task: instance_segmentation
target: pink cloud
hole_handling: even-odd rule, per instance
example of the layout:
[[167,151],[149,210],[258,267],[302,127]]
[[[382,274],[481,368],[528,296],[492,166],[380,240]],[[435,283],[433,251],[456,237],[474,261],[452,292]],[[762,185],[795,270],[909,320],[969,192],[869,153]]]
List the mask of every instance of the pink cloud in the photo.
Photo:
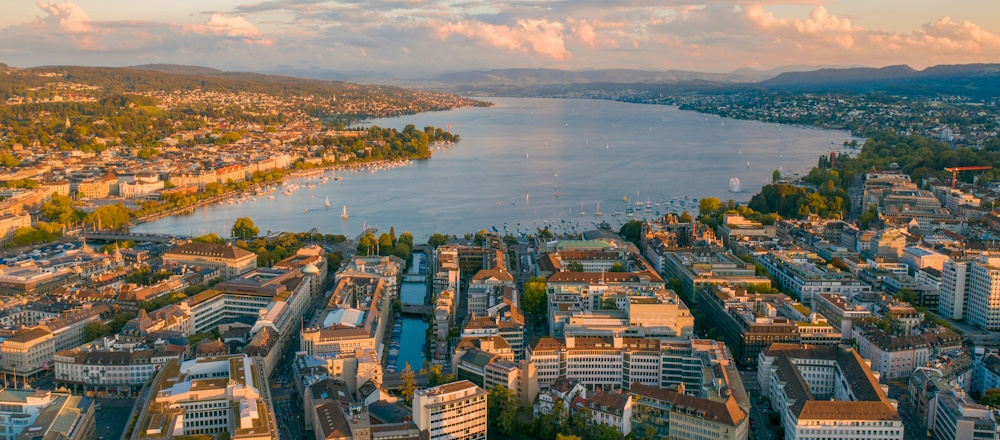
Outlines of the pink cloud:
[[41,10],[48,13],[51,18],[58,20],[58,29],[65,32],[76,33],[89,33],[95,31],[90,23],[90,19],[86,12],[80,7],[69,1],[62,3],[58,3],[54,1],[46,2],[39,1],[38,5]]
[[436,28],[434,35],[437,39],[446,40],[453,35],[463,36],[477,41],[482,45],[487,45],[513,52],[534,53],[541,56],[557,60],[564,60],[571,57],[571,53],[566,49],[563,34],[564,24],[547,20],[521,19],[513,26],[496,25],[475,21],[463,21],[440,24],[434,24]]

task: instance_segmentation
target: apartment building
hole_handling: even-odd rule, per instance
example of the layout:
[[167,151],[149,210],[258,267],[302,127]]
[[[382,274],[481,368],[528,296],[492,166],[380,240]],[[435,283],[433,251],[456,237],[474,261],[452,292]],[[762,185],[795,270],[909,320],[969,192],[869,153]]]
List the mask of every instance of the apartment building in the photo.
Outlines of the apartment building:
[[810,307],[815,296],[820,293],[830,293],[839,294],[847,298],[851,298],[860,293],[872,291],[871,286],[861,281],[851,273],[845,272],[828,265],[814,254],[801,250],[789,250],[787,251],[773,251],[761,256],[759,261],[777,281],[780,286],[788,289],[797,295],[805,306]]
[[504,297],[517,299],[517,293],[513,276],[506,270],[499,266],[494,268],[481,270],[474,275],[469,284],[467,291],[467,315],[486,316],[488,309],[502,302]]
[[373,276],[380,278],[384,283],[384,296],[390,299],[398,297],[400,285],[406,261],[394,256],[363,256],[355,255],[343,265],[336,275],[336,282],[343,278]]
[[0,245],[5,245],[12,242],[14,238],[16,230],[19,228],[26,228],[31,226],[31,219],[30,215],[26,213],[20,214],[8,214],[0,215]]
[[684,384],[668,388],[655,387],[636,383],[628,389],[633,402],[631,428],[639,437],[651,432],[657,438],[665,438],[691,440],[703,440],[707,438],[726,440],[747,440],[749,431],[749,412],[740,406],[731,394],[720,400],[707,399],[686,394]]
[[550,327],[556,336],[572,335],[577,336],[613,336],[664,339],[679,338],[689,338],[693,336],[694,318],[690,311],[672,290],[661,289],[656,291],[646,291],[612,290],[604,292],[602,302],[613,303],[617,309],[591,310],[585,309],[580,301],[565,300],[564,296],[550,295]]
[[256,269],[257,265],[257,256],[253,253],[231,245],[196,243],[186,243],[175,247],[163,253],[162,258],[164,264],[173,263],[173,264],[195,266],[219,270],[223,279],[229,279]]
[[418,391],[414,395],[412,403],[413,420],[421,432],[421,437],[432,439],[485,440],[487,435],[487,392],[469,381],[464,380]]
[[765,225],[745,218],[738,214],[724,214],[722,223],[717,229],[717,235],[722,241],[726,248],[733,248],[735,244],[745,239],[772,238],[776,236],[776,227],[773,225]]
[[586,404],[591,413],[591,419],[592,423],[607,426],[612,428],[622,435],[628,435],[632,430],[633,402],[630,393],[624,393],[620,391],[613,390],[611,391],[598,391],[592,394],[586,399]]
[[779,412],[786,439],[842,439],[859,438],[859,431],[863,437],[890,440],[901,440],[904,436],[904,425],[895,408],[878,382],[878,377],[856,351],[847,347],[819,347],[795,344],[774,344],[760,354],[758,380],[764,394]]
[[932,354],[932,347],[923,336],[897,336],[886,333],[871,323],[861,322],[853,328],[852,338],[856,341],[859,353],[862,357],[871,361],[870,368],[878,372],[889,381],[908,377],[918,367],[926,365]]

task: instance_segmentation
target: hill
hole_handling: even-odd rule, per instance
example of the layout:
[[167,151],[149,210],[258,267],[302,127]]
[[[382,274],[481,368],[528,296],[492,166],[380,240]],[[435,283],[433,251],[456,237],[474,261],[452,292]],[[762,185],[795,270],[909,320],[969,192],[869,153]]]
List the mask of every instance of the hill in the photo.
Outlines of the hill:
[[930,67],[920,71],[907,66],[890,66],[878,68],[824,69],[812,72],[795,72],[783,73],[771,79],[760,82],[756,85],[768,89],[802,92],[822,92],[841,91],[866,92],[879,90],[908,95],[928,95],[943,94],[979,97],[993,97],[1000,96],[1000,64],[967,64],[965,65],[941,65]]

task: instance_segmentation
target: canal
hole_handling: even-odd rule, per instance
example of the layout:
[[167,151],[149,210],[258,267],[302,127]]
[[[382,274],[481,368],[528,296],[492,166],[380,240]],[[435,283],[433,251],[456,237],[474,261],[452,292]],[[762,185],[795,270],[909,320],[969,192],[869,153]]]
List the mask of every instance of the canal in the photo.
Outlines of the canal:
[[[414,371],[418,371],[423,367],[426,338],[426,332],[428,328],[428,323],[421,319],[412,317],[401,317],[397,318],[402,321],[402,332],[400,340],[399,355],[396,362],[397,371],[402,371],[408,362]],[[402,282],[400,288],[400,299],[403,304],[424,304],[424,299],[426,295],[426,284],[421,282]],[[422,253],[413,253],[412,262],[407,273],[414,274],[422,274],[426,272],[426,267],[421,268],[426,254]]]

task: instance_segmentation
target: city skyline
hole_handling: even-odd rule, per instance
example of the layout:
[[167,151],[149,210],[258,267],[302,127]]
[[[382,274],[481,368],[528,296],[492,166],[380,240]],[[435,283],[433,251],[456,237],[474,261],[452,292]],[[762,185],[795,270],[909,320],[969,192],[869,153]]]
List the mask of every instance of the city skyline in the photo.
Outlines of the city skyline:
[[213,2],[210,9],[199,2],[184,0],[163,4],[146,3],[124,7],[107,0],[55,0],[5,5],[5,17],[0,18],[0,36],[6,43],[0,51],[0,61],[19,67],[60,64],[121,66],[151,63],[194,64],[230,70],[268,71],[279,65],[305,68],[386,73],[399,78],[413,78],[451,71],[512,67],[530,67],[578,70],[617,66],[655,70],[674,69],[723,73],[742,68],[769,69],[785,65],[880,66],[902,64],[922,68],[933,65],[993,62],[1000,54],[1000,5],[983,2],[886,2],[785,0],[756,2],[717,0],[691,5],[674,2],[625,1],[610,7],[598,2],[515,1],[506,3],[384,0],[345,2],[316,0],[228,1]]

